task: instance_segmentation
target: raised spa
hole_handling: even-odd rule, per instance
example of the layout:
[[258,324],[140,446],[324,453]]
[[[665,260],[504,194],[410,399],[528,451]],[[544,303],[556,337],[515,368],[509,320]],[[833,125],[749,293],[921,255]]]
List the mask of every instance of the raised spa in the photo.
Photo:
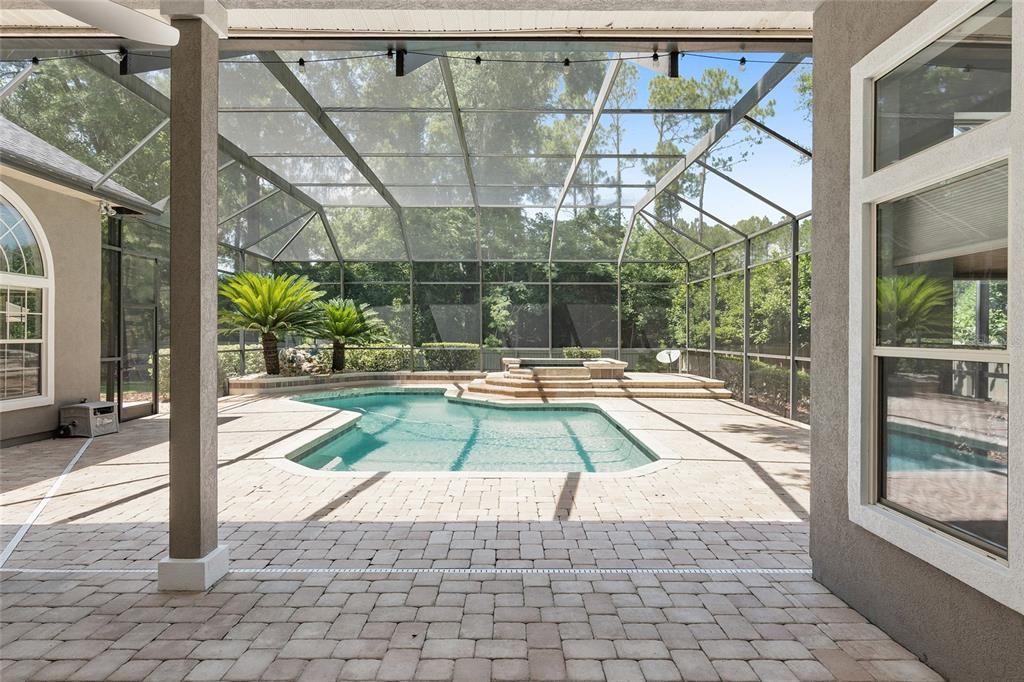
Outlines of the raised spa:
[[344,431],[293,458],[297,462],[312,469],[334,471],[616,472],[647,464],[656,459],[597,408],[540,406],[497,406],[447,399],[442,393],[419,391],[352,392],[340,397],[309,397],[303,401],[358,413],[359,417]]

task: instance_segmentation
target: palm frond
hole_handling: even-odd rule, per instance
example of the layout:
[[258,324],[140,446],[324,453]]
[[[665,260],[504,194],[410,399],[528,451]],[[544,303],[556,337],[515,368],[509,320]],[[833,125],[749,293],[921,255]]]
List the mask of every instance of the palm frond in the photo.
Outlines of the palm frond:
[[877,307],[879,316],[879,333],[882,340],[899,344],[918,341],[925,337],[942,333],[942,327],[947,319],[952,325],[952,311],[949,307],[953,297],[952,288],[941,279],[924,274],[879,277],[876,286]]
[[250,272],[239,272],[223,280],[219,285],[219,293],[230,302],[231,307],[220,312],[221,326],[229,330],[246,330],[278,334],[289,332],[299,334],[309,334],[317,322],[318,310],[313,304],[323,296],[323,292],[317,289],[317,285],[304,276],[290,275],[280,275],[268,276]]
[[367,303],[357,304],[351,299],[336,298],[329,301],[318,303],[319,320],[315,330],[317,336],[346,344],[369,345],[388,341],[388,332],[386,324]]

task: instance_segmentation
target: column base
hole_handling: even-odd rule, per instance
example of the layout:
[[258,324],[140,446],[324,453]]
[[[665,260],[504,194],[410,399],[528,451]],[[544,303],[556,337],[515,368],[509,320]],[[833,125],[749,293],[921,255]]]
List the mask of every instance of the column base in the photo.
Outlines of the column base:
[[195,592],[206,591],[228,573],[228,545],[220,545],[204,557],[193,559],[165,558],[160,561],[158,567],[158,590],[163,591],[186,591]]

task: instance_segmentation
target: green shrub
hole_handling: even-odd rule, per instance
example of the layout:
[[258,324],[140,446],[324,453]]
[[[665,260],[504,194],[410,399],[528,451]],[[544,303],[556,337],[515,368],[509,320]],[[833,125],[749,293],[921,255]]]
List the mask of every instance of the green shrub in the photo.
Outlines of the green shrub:
[[479,344],[465,343],[423,343],[420,348],[426,369],[431,370],[455,371],[479,368]]
[[[251,345],[246,348],[244,360],[244,365],[242,375],[259,374],[265,372],[265,366],[263,354],[261,348],[255,348]],[[235,376],[235,374],[229,374],[229,376]]]
[[631,371],[658,373],[673,373],[677,371],[677,363],[664,364],[657,360],[657,350],[652,350],[648,351],[642,351],[637,354],[634,367]]
[[161,350],[159,353],[159,366],[158,389],[161,401],[167,401],[170,397],[170,358],[169,351]]
[[[756,406],[783,416],[787,414],[789,403],[789,366],[766,363],[752,358],[750,362],[749,385],[749,403]],[[809,393],[809,374],[804,370],[798,368],[796,378],[798,389],[797,394],[801,395],[800,386],[805,386],[805,390]],[[795,413],[805,412],[809,411],[809,404],[797,404]]]
[[[409,369],[411,348],[407,346],[395,348],[350,348],[347,352],[346,366],[348,370],[360,372],[371,372],[400,371]],[[326,352],[330,352],[329,348]]]
[[597,359],[601,357],[602,353],[600,349],[594,348],[570,347],[564,347],[562,350],[564,358],[577,359]]
[[[238,359],[237,346],[233,346],[234,353],[218,353],[218,395],[227,395],[227,379],[238,375]],[[159,352],[159,363],[158,390],[161,401],[167,402],[171,400],[170,361],[170,352],[166,348]],[[261,351],[257,350],[251,353],[259,367],[256,371],[263,371],[263,357]],[[220,349],[226,349],[222,345]]]

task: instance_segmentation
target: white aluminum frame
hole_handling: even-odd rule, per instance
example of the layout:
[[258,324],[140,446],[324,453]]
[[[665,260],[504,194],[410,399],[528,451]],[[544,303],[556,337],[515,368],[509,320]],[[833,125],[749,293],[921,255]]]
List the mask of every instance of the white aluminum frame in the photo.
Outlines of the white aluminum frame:
[[[849,379],[848,513],[851,521],[1012,609],[1024,613],[1024,435],[1021,407],[1024,402],[1024,267],[1024,184],[1024,68],[1013,69],[1011,112],[984,125],[874,171],[874,82],[989,4],[992,0],[939,0],[851,68]],[[1008,555],[1006,559],[878,503],[877,417],[878,413],[877,356],[903,356],[909,352],[875,346],[875,206],[999,161],[1009,163],[1010,185],[1008,245],[1010,262],[1019,265],[1008,269],[1009,322],[1007,351],[913,349],[913,357],[1009,362],[1009,445],[1008,504],[1009,522]],[[1024,2],[1014,1],[1012,63],[1024,64]]]
[[43,277],[0,272],[0,285],[14,287],[39,289],[42,293],[43,319],[41,365],[42,382],[40,395],[0,400],[0,413],[50,405],[54,404],[54,300],[55,282],[52,256],[44,230],[34,213],[15,190],[0,180],[0,195],[12,204],[24,219],[37,243],[43,262],[44,273]]

